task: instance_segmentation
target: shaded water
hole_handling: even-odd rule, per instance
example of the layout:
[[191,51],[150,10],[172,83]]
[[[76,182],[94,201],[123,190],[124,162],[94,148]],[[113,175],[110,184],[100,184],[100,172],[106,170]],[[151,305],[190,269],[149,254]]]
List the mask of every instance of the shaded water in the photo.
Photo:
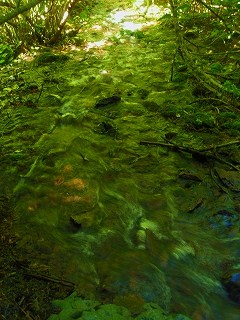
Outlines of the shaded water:
[[[235,203],[231,195],[223,193],[214,183],[210,174],[208,164],[201,164],[187,155],[170,152],[164,148],[138,145],[140,140],[162,141],[165,134],[172,131],[181,135],[180,143],[200,145],[219,143],[219,137],[203,132],[194,134],[181,129],[177,121],[168,121],[163,115],[181,120],[181,113],[188,114],[187,105],[190,101],[190,91],[184,81],[169,83],[173,56],[176,50],[174,38],[170,31],[160,31],[156,28],[139,42],[135,39],[123,39],[126,43],[110,46],[106,52],[101,48],[89,53],[75,51],[72,60],[64,65],[44,66],[25,74],[27,83],[31,79],[39,79],[39,87],[45,82],[48,72],[53,78],[39,100],[37,119],[32,126],[37,131],[41,116],[44,122],[54,123],[48,134],[44,134],[32,149],[37,156],[27,174],[23,176],[14,191],[16,203],[16,229],[20,239],[18,245],[24,248],[30,269],[73,282],[79,294],[87,298],[95,298],[107,303],[132,299],[138,305],[140,301],[156,302],[166,311],[185,313],[195,320],[239,320],[239,307],[229,300],[220,282],[226,266],[237,263],[239,242],[237,238],[239,227],[236,222],[234,228],[219,225],[215,215],[220,211],[236,212]],[[122,98],[118,103],[96,108],[98,100],[115,95]],[[180,170],[190,170],[192,175],[200,176],[199,180],[185,180],[180,178]],[[89,37],[98,31],[93,28],[85,31]],[[98,10],[95,23],[101,23]],[[102,29],[110,29],[108,20]],[[58,114],[57,121],[52,119]],[[57,96],[55,103],[51,99]]]
[[[159,149],[140,146],[137,141],[127,136],[128,127],[121,127],[118,138],[99,133],[95,115],[88,114],[78,118],[74,123],[57,125],[51,134],[45,134],[35,146],[39,155],[33,164],[27,175],[23,177],[15,189],[16,209],[18,216],[17,230],[21,239],[19,243],[26,251],[32,267],[38,270],[46,270],[55,276],[73,282],[81,295],[90,298],[96,297],[105,302],[111,302],[115,299],[133,294],[136,298],[149,302],[156,302],[167,311],[182,312],[196,319],[239,319],[239,309],[228,300],[220,282],[223,271],[223,265],[234,260],[237,244],[234,234],[227,236],[214,231],[207,219],[221,195],[214,188],[207,173],[202,182],[192,181],[185,186],[178,178],[179,168],[188,168],[191,162],[192,169],[204,173],[204,167],[197,163],[180,155]],[[204,204],[193,214],[185,210],[186,204],[201,195],[205,199]],[[229,208],[233,203],[228,199],[224,204]],[[144,125],[138,129],[144,135]]]

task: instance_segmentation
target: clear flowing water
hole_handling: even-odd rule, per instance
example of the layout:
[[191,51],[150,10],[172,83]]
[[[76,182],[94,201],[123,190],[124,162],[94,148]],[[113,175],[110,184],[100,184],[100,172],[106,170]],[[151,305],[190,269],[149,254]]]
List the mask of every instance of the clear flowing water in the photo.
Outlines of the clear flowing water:
[[[18,245],[24,248],[31,269],[49,274],[55,277],[73,282],[78,293],[83,297],[97,299],[103,302],[126,301],[131,297],[132,301],[156,302],[166,311],[188,314],[194,320],[240,320],[239,307],[229,300],[220,282],[226,266],[239,263],[239,225],[230,228],[216,220],[218,212],[236,212],[234,200],[231,195],[225,194],[214,184],[207,165],[198,163],[188,155],[171,152],[164,148],[139,145],[140,140],[162,141],[165,134],[173,131],[181,136],[180,143],[203,144],[202,136],[207,144],[218,142],[220,138],[204,132],[194,134],[181,129],[180,124],[184,114],[192,115],[187,108],[191,101],[191,96],[186,79],[169,82],[176,46],[173,30],[160,30],[156,28],[150,32],[133,34],[129,31],[124,33],[123,25],[111,25],[110,20],[101,21],[101,7],[84,32],[90,45],[101,38],[97,30],[107,31],[108,47],[97,47],[90,52],[73,51],[72,59],[63,65],[43,66],[24,75],[27,83],[30,77],[40,79],[45,84],[46,74],[53,76],[44,90],[39,102],[39,111],[46,119],[57,112],[59,117],[48,134],[44,134],[34,146],[36,157],[27,175],[23,176],[14,191],[16,203],[16,229],[20,239]],[[100,105],[99,100],[113,96],[122,97],[116,104]],[[199,180],[194,179],[186,180],[180,178],[180,171],[190,171],[192,176],[200,176]],[[37,129],[39,119],[32,124]],[[115,42],[110,46],[111,36]],[[115,6],[110,0],[108,5]]]
[[[122,126],[122,135],[117,138],[99,132],[95,116],[84,115],[73,124],[58,124],[51,134],[43,135],[35,147],[39,155],[26,175],[21,180],[15,189],[17,220],[17,230],[21,239],[19,243],[25,250],[32,267],[45,270],[56,277],[74,282],[78,292],[85,297],[91,298],[96,297],[106,302],[132,294],[138,299],[157,303],[167,311],[182,312],[196,319],[220,320],[231,319],[239,319],[239,309],[227,297],[220,282],[224,264],[233,261],[236,254],[237,242],[234,235],[220,234],[212,229],[206,215],[218,204],[218,197],[207,174],[202,182],[193,181],[187,185],[180,183],[178,177],[179,168],[188,168],[191,160],[171,152],[139,145],[137,140],[130,135],[128,126]],[[183,209],[190,201],[200,195],[206,199],[205,203],[193,214]],[[191,163],[196,168],[204,172],[204,168],[197,163]],[[140,126],[134,130],[143,134],[145,128]]]

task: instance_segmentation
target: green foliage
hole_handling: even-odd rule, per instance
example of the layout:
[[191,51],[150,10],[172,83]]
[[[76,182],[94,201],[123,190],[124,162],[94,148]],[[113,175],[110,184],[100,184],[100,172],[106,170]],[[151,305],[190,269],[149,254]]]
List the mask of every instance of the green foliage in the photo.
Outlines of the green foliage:
[[70,17],[69,22],[73,25],[81,25],[81,23],[88,20],[90,12],[90,8],[91,9],[89,5],[87,5],[84,9],[77,11],[78,10],[74,10],[74,14]]
[[133,31],[125,29],[121,29],[117,34],[110,37],[109,36],[109,40],[118,44],[125,41],[125,40],[129,40],[129,38],[135,38],[140,40],[140,39],[144,38],[144,34],[143,32],[139,30]]
[[214,5],[218,5],[227,7],[230,6],[237,8],[239,8],[239,1],[237,0],[215,0],[211,3]]
[[142,31],[138,30],[136,32],[135,30],[134,36],[138,39],[142,39],[144,37],[144,33]]
[[219,27],[219,23],[215,23],[214,29],[212,31],[210,35],[210,38],[213,39],[217,38],[218,39],[222,39],[223,41],[227,39],[228,35],[225,31],[224,33],[224,30],[220,30],[218,29]]
[[64,320],[68,319],[87,320],[91,320],[95,319],[102,320],[129,320],[133,319],[140,320],[144,320],[148,319],[155,320],[191,320],[190,318],[181,314],[171,315],[167,316],[163,310],[156,304],[152,303],[148,303],[144,304],[144,311],[137,316],[132,317],[129,310],[123,306],[112,304],[101,304],[100,302],[91,300],[87,300],[81,299],[75,292],[63,300],[57,300],[53,302],[54,306],[63,310],[57,315],[51,315],[47,320]]
[[89,16],[90,8],[89,6],[86,6],[84,10],[81,12],[80,13],[78,17],[79,17],[81,21],[85,21],[87,20]]
[[13,51],[9,45],[5,44],[0,44],[0,65],[8,64],[9,63],[13,60],[14,56],[14,55]]
[[[12,45],[15,47],[17,43],[21,42],[21,47],[22,51],[32,48],[35,45],[45,45],[54,44],[63,40],[68,30],[69,24],[67,26],[66,21],[68,20],[77,25],[79,30],[79,25],[82,21],[86,21],[93,2],[92,0],[74,1],[53,0],[49,1],[43,1],[34,6],[23,14],[19,14],[10,20],[10,24],[6,23],[0,26],[0,41],[3,43],[7,43]],[[0,4],[0,10],[1,12],[0,17],[6,17],[8,13],[12,11],[17,5],[17,0],[13,0],[13,3],[10,7]],[[24,2],[19,5],[24,7]],[[70,27],[72,30],[72,25]]]
[[190,7],[191,9],[191,4],[185,3],[177,7],[177,10],[182,13],[189,11]]
[[[239,77],[240,77],[239,64],[239,56],[238,51],[240,34],[239,32],[240,16],[239,12],[240,6],[239,1],[235,0],[211,0],[201,1],[179,0],[175,12],[176,19],[175,24],[177,23],[179,27],[177,32],[183,37],[182,49],[182,57],[187,63],[190,66],[188,76],[196,78],[206,90],[200,96],[206,96],[211,92],[214,96],[219,97],[226,102],[232,104],[234,99],[238,101],[240,96]],[[212,119],[203,119],[202,116],[195,119],[194,125],[212,125]],[[175,73],[172,78],[176,81]],[[199,73],[194,71],[198,69]]]
[[120,30],[120,35],[123,36],[127,36],[134,37],[138,39],[142,39],[144,37],[144,33],[143,32],[139,30],[133,31],[125,29],[121,29],[123,30]]

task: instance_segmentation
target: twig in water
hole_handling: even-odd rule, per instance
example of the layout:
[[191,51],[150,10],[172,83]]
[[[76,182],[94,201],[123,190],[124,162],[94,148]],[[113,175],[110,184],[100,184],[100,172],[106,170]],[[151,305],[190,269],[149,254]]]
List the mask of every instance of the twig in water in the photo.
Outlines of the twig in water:
[[214,150],[228,146],[238,144],[240,144],[240,140],[236,140],[238,141],[230,141],[230,142],[218,145],[217,145],[203,149],[199,150],[199,151],[203,152],[211,150]]
[[[199,150],[182,146],[179,146],[175,144],[169,143],[158,142],[144,141],[140,141],[140,145],[149,145],[166,147],[171,149],[174,151],[181,151],[189,153],[196,157],[198,159],[212,159],[225,164],[233,168],[234,170],[239,171],[240,171],[240,169],[238,167],[231,163],[211,153],[207,153],[208,150]],[[211,150],[213,150],[219,146],[214,146],[216,147],[211,147],[210,151]],[[240,141],[234,141],[232,144],[235,144],[240,142]],[[224,145],[218,145],[221,147],[226,146],[226,144]],[[230,145],[231,144],[229,141],[228,145]]]
[[26,276],[31,277],[38,279],[47,281],[57,283],[62,285],[65,286],[73,288],[74,287],[74,283],[64,280],[63,280],[56,278],[48,276],[47,276],[40,274],[24,273]]

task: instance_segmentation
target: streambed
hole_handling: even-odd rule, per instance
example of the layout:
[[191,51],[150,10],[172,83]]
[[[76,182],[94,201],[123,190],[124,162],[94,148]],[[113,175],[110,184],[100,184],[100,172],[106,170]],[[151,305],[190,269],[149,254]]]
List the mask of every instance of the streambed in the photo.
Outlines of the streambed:
[[[160,146],[141,145],[139,141],[162,141],[171,134],[176,144],[205,146],[223,141],[226,134],[207,130],[196,132],[187,130],[181,112],[189,112],[186,104],[192,100],[191,91],[186,80],[169,82],[172,59],[169,55],[174,47],[174,34],[166,33],[155,27],[147,30],[143,39],[133,39],[127,34],[125,42],[83,52],[74,51],[68,60],[51,63],[35,63],[21,75],[25,84],[30,77],[36,83],[37,91],[31,91],[30,97],[34,101],[39,98],[37,106],[26,109],[25,114],[29,121],[29,127],[22,132],[20,128],[24,121],[16,125],[15,137],[29,137],[34,130],[38,132],[36,141],[31,142],[32,158],[22,170],[13,192],[16,216],[15,229],[19,240],[18,247],[24,250],[29,270],[46,273],[74,284],[76,291],[84,298],[97,299],[104,303],[116,303],[126,305],[130,296],[136,303],[155,302],[166,312],[183,313],[195,319],[239,319],[239,308],[228,297],[220,281],[227,270],[226,265],[237,265],[239,225],[239,199],[237,185],[233,191],[226,192],[216,184],[212,176],[211,163],[197,159],[183,152],[176,152]],[[218,163],[213,163],[219,174],[229,169]],[[23,162],[18,146],[13,154]],[[10,144],[6,129],[2,137]],[[43,81],[43,92],[39,93]],[[22,149],[29,148],[22,143]]]

